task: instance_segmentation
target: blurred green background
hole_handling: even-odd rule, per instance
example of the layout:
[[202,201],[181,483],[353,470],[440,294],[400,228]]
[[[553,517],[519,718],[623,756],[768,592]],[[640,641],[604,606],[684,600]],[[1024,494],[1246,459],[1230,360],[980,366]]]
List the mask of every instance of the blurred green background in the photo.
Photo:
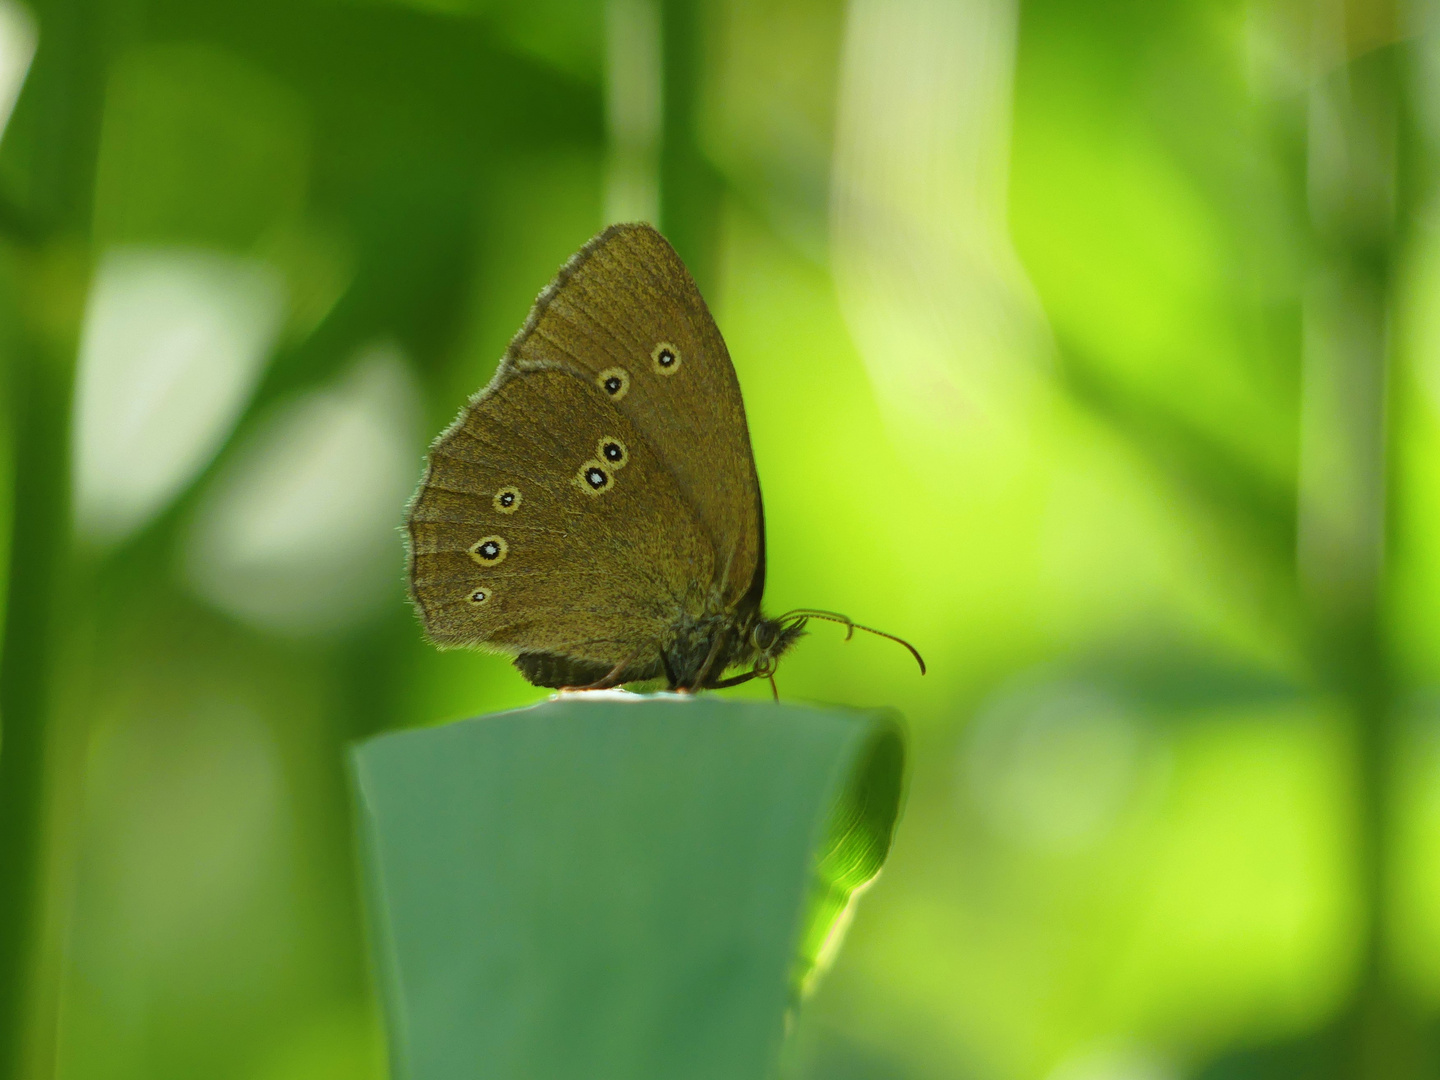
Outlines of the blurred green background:
[[0,534],[6,554],[0,700],[0,1076],[76,1080],[379,1080],[383,1058],[357,909],[342,746],[374,731],[483,713],[542,698],[499,657],[432,650],[404,601],[399,519],[427,442],[488,377],[533,297],[567,256],[608,221],[650,218],[671,237],[708,297],[739,370],[767,504],[770,610],[820,604],[913,639],[931,664],[923,680],[903,650],[821,624],[779,670],[784,697],[899,707],[911,722],[913,785],[890,864],[860,905],[845,950],[793,1029],[785,1069],[796,1080],[1223,1080],[1440,1076],[1440,16],[1434,5],[1339,0],[159,0],[0,0]]

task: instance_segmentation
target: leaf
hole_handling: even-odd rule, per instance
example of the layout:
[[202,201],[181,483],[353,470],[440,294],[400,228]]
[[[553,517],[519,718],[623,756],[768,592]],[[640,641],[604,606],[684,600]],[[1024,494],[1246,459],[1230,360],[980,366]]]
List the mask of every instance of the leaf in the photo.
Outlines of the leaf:
[[879,723],[852,768],[848,783],[831,812],[812,887],[812,893],[793,978],[794,989],[802,996],[808,995],[833,959],[848,922],[846,917],[859,890],[875,878],[886,859],[902,803],[904,770],[904,742],[896,722]]
[[776,1069],[787,1008],[854,888],[875,874],[888,848],[902,792],[903,744],[895,720],[882,714],[664,695],[650,698],[552,701],[535,707],[440,727],[381,736],[356,748],[354,759],[371,921],[397,1079],[440,1080],[453,1077],[658,1080],[765,1078]]

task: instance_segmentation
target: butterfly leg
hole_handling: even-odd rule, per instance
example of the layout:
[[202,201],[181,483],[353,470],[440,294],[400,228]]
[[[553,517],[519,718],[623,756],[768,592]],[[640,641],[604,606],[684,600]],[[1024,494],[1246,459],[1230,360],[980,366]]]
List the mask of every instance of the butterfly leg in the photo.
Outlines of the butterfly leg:
[[695,687],[703,687],[706,683],[706,679],[715,663],[722,647],[725,643],[726,635],[720,634],[715,637],[704,663],[695,679]]
[[620,683],[622,674],[630,665],[635,658],[631,657],[625,659],[618,663],[601,679],[588,685],[580,686],[569,686],[560,688],[561,692],[572,692],[611,689]]
[[711,689],[720,689],[727,688],[742,684],[757,677],[762,673],[754,671],[750,671],[718,681],[709,687]]
[[756,678],[761,677],[765,678],[769,681],[775,701],[779,701],[778,689],[775,682],[773,671],[753,670],[717,682],[711,685],[710,689],[720,689],[727,688],[742,684]]

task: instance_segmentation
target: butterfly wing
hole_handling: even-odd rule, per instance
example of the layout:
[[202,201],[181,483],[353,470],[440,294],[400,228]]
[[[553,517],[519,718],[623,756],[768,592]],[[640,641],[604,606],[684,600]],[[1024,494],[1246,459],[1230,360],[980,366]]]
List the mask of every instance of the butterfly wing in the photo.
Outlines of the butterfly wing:
[[680,614],[715,581],[714,550],[669,472],[634,426],[592,381],[563,369],[502,367],[494,382],[479,394],[431,449],[427,471],[408,515],[411,592],[430,638],[443,646],[477,645],[529,659],[528,677],[548,685],[592,681],[621,666],[629,680],[660,675],[660,653]]
[[710,541],[716,557],[724,607],[733,609],[748,594],[757,605],[765,571],[761,497],[739,385],[725,343],[691,276],[668,242],[648,224],[625,224],[608,227],[573,257],[539,298],[523,328],[510,345],[505,364],[523,370],[563,365],[597,386],[633,425],[674,479],[675,486]]

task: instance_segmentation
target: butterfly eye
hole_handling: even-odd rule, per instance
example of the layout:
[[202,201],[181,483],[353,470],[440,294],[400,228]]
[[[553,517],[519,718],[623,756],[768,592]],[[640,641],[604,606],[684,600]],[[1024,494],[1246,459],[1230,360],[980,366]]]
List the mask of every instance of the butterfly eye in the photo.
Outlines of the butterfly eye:
[[589,460],[582,465],[576,478],[582,490],[597,496],[609,490],[614,484],[614,475],[600,460]]
[[612,437],[607,437],[600,440],[597,446],[597,456],[617,470],[624,467],[628,462],[628,450],[623,442]]
[[475,606],[483,605],[489,601],[491,597],[491,593],[485,589],[477,589],[467,597],[468,602]]
[[508,545],[503,537],[495,535],[486,537],[478,541],[468,549],[470,555],[476,562],[486,566],[493,566],[503,561],[508,553]]
[[676,346],[669,342],[663,341],[657,344],[652,351],[652,366],[657,373],[664,375],[674,374],[681,367],[681,355]]
[[624,397],[630,386],[630,378],[628,373],[624,368],[614,367],[601,371],[596,377],[596,383],[612,400],[618,400]]
[[513,513],[519,506],[522,500],[520,491],[512,486],[503,488],[497,491],[493,499],[494,509],[498,512],[506,514]]

